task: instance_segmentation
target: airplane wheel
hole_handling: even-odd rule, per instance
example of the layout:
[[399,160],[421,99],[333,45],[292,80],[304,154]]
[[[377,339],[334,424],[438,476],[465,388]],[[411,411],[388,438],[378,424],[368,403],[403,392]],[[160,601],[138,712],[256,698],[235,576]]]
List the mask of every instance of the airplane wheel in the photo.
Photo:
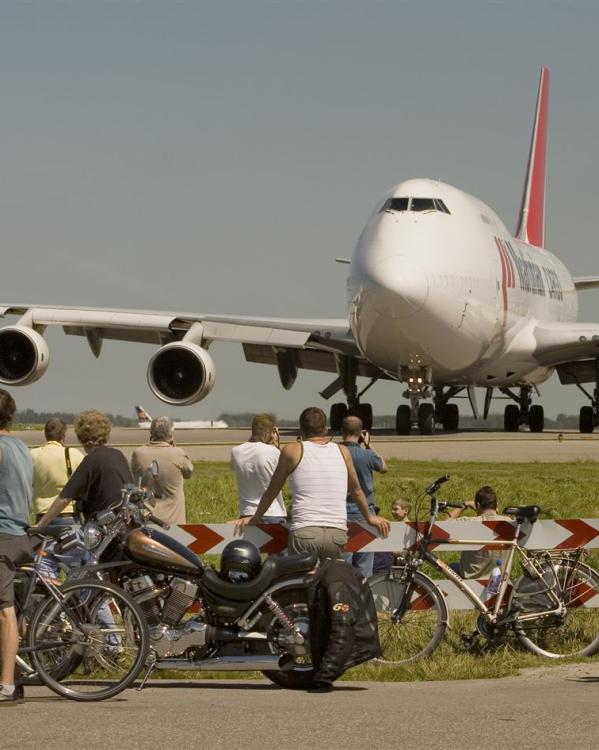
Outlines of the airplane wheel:
[[539,433],[543,432],[544,426],[544,408],[540,405],[534,405],[530,407],[529,416],[529,428],[531,432]]
[[396,433],[399,435],[408,435],[411,430],[411,408],[407,405],[400,405],[397,410],[396,415]]
[[332,405],[330,412],[330,418],[329,420],[331,429],[337,431],[335,430],[340,430],[343,419],[348,415],[348,409],[345,403],[336,403]]
[[510,432],[516,432],[519,430],[520,418],[520,408],[515,404],[510,404],[505,407],[504,414],[504,430]]
[[373,421],[373,412],[372,405],[368,403],[360,404],[357,406],[356,415],[360,418],[363,424],[363,428],[369,431],[372,429]]
[[593,433],[595,424],[595,420],[594,415],[593,408],[589,406],[581,407],[579,414],[579,429],[581,433]]
[[453,431],[458,429],[459,423],[459,408],[457,404],[446,404],[442,412],[442,420],[443,428],[448,431]]
[[434,420],[434,406],[430,403],[424,403],[419,406],[418,415],[418,423],[421,434],[426,435],[430,435],[434,434],[435,421]]

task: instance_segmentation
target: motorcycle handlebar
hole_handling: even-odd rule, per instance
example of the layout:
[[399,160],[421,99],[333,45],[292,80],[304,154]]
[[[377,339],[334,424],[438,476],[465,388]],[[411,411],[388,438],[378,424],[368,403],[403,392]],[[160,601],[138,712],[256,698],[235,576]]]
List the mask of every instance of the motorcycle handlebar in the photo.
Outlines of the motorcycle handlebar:
[[450,475],[446,474],[439,478],[433,482],[426,488],[425,492],[430,495],[436,492],[442,484],[446,482],[450,479]]
[[170,529],[170,524],[164,522],[151,513],[150,513],[148,517],[148,520],[156,525],[157,525],[166,530]]

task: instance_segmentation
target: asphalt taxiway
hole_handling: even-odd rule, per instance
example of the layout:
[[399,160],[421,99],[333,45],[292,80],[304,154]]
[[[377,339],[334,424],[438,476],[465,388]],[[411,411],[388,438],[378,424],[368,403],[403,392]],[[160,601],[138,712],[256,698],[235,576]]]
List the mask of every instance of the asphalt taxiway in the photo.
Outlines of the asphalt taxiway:
[[[433,436],[423,436],[416,434],[408,436],[398,436],[387,430],[374,430],[372,437],[373,447],[387,459],[427,461],[524,462],[571,462],[580,460],[599,461],[599,434],[583,434],[573,431],[548,431],[541,433],[522,432],[510,434],[502,432],[470,431],[451,433],[439,433]],[[184,448],[192,460],[229,461],[231,447],[248,439],[249,429],[229,428],[218,429],[179,430],[176,434],[177,444]],[[113,428],[110,444],[121,449],[129,458],[133,448],[146,442],[149,438],[149,430],[138,428]],[[30,446],[38,445],[43,442],[43,433],[34,429],[14,432]],[[296,430],[282,430],[282,443],[294,440],[297,434]],[[69,428],[67,444],[76,445],[77,441],[73,431]]]

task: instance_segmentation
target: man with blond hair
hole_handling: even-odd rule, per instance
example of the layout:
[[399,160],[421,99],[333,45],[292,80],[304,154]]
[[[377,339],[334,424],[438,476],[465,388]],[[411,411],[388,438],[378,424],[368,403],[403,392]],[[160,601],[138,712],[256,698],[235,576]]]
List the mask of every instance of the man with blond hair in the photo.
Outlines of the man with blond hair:
[[167,416],[153,418],[150,428],[150,441],[133,451],[131,464],[133,476],[137,478],[144,475],[151,465],[153,461],[157,461],[159,473],[154,485],[157,501],[153,514],[167,524],[186,524],[186,513],[184,491],[184,480],[191,478],[193,471],[193,464],[182,448],[175,446],[173,421]]
[[97,410],[89,410],[80,413],[74,423],[75,432],[87,455],[84,458],[49,509],[37,525],[42,528],[47,525],[55,518],[75,499],[78,511],[86,518],[96,512],[119,502],[121,497],[121,490],[124,485],[133,481],[126,458],[121,451],[106,445],[109,438],[112,426],[107,416]]
[[[239,517],[243,518],[253,516],[260,500],[269,484],[280,457],[278,431],[274,418],[269,414],[258,414],[253,418],[251,436],[246,442],[232,449],[230,465],[236,477],[240,504]],[[278,492],[273,501],[264,514],[264,521],[269,524],[286,520],[287,511],[283,501],[282,493]]]

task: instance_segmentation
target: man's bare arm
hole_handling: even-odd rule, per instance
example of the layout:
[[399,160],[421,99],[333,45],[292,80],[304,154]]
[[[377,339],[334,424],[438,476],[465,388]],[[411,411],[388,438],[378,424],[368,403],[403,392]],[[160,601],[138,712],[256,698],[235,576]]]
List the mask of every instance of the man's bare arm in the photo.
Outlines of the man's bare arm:
[[42,528],[48,526],[51,521],[59,515],[70,502],[74,501],[69,498],[63,498],[58,496],[45,514],[36,525],[37,527]]

